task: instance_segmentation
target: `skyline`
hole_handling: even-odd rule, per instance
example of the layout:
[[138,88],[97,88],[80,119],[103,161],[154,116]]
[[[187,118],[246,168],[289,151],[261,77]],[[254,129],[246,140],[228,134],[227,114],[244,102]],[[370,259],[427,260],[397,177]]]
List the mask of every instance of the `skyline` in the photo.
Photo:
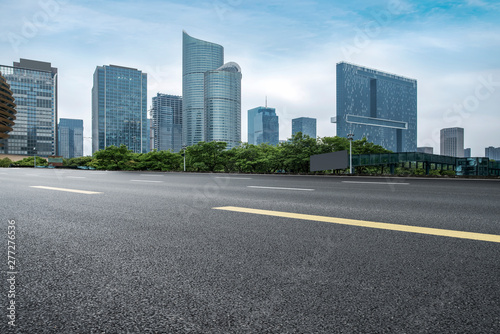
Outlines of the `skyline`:
[[83,119],[85,128],[85,154],[90,154],[92,75],[96,67],[111,64],[134,68],[148,74],[148,110],[156,93],[182,95],[182,30],[194,37],[225,46],[225,60],[237,62],[242,67],[242,141],[247,141],[247,110],[265,105],[265,96],[280,118],[280,139],[290,138],[292,118],[308,117],[317,118],[317,136],[336,136],[335,124],[330,123],[330,118],[336,114],[336,63],[343,61],[415,79],[418,83],[418,146],[430,146],[439,153],[439,132],[442,128],[461,127],[465,128],[465,147],[472,147],[472,156],[483,156],[485,147],[500,147],[499,115],[500,103],[500,38],[498,34],[500,5],[490,1],[449,2],[437,5],[432,2],[388,1],[357,1],[347,4],[335,1],[257,1],[249,3],[238,0],[192,1],[148,1],[137,3],[126,1],[88,2],[82,5],[72,1],[44,0],[37,2],[23,0],[3,4],[4,11],[9,14],[2,21],[2,28],[0,64],[10,66],[21,58],[50,62],[59,72],[59,117]]

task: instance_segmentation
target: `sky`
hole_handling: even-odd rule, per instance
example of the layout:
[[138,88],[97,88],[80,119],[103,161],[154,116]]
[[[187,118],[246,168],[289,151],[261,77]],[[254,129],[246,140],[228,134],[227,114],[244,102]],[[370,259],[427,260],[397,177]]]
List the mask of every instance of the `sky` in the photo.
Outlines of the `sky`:
[[247,110],[264,105],[275,108],[279,118],[281,140],[291,137],[291,119],[299,117],[317,118],[317,136],[336,136],[335,124],[330,123],[330,118],[336,114],[336,63],[344,61],[418,80],[418,146],[432,146],[439,155],[439,129],[462,126],[465,130],[465,148],[472,148],[472,156],[484,156],[484,148],[489,146],[500,147],[500,6],[497,1],[478,0],[458,1],[360,0],[343,1],[331,0],[193,0],[171,1],[149,0],[138,1],[68,0],[0,0],[2,19],[0,23],[0,64],[12,66],[13,62],[23,58],[49,62],[58,69],[59,97],[59,118],[84,119],[84,152],[91,155],[91,92],[95,67],[109,64],[135,68],[148,74],[148,110],[156,93],[182,95],[182,30],[193,37],[223,45],[225,62],[234,61],[242,67],[242,141],[247,141]]

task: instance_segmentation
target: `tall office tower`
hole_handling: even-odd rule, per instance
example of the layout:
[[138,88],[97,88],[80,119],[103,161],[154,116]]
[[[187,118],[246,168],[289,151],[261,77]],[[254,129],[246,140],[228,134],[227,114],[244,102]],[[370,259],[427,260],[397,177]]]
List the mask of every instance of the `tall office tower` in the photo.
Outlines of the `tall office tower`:
[[455,128],[445,128],[440,131],[440,155],[450,156],[457,157],[464,157],[464,128],[453,127]]
[[205,140],[205,119],[204,88],[205,72],[218,69],[223,65],[224,52],[222,46],[212,43],[194,38],[183,32],[183,85],[182,89],[183,99],[182,124],[182,141],[183,145],[190,146]]
[[432,154],[433,154],[433,147],[417,147],[417,152],[421,153]]
[[248,110],[248,144],[260,145],[262,143],[267,143],[271,145],[278,145],[279,141],[279,119],[274,108],[262,107],[259,107]]
[[179,152],[182,147],[182,97],[179,96],[157,93],[157,96],[153,97],[152,102],[151,116],[152,118],[152,126],[154,130],[154,149],[159,150],[170,150],[174,152]]
[[11,92],[10,86],[0,72],[0,153],[4,145],[3,141],[9,137],[9,133],[13,130],[14,122],[16,118],[15,114],[17,113],[12,91]]
[[500,147],[495,148],[495,147],[490,146],[490,147],[485,148],[485,157],[486,157],[492,160],[496,160],[496,161],[500,160]]
[[68,158],[79,157],[83,156],[83,120],[79,119],[70,119],[60,118],[58,127],[59,145],[59,155]]
[[9,139],[4,139],[4,147],[0,149],[1,153],[10,154],[51,156],[57,154],[57,102],[58,98],[57,91],[57,68],[51,67],[51,63],[24,59],[20,59],[20,62],[14,62],[12,66],[0,66],[0,71],[10,86],[17,108],[16,123],[9,135]]
[[229,62],[215,70],[205,72],[204,79],[205,133],[205,141],[209,142],[214,141],[219,141],[226,142],[228,150],[241,144],[241,83],[242,75],[240,66],[233,62]]
[[312,138],[316,139],[316,120],[315,118],[303,117],[299,117],[301,118],[292,119],[292,136],[296,133],[301,131],[303,135],[307,135]]
[[94,75],[94,82],[92,90],[92,153],[112,145],[117,146],[123,144],[135,153],[144,153],[148,151],[147,143],[149,132],[147,125],[147,74],[137,69],[111,65],[97,66]]
[[415,152],[417,147],[417,81],[415,80],[347,63],[342,62],[337,64],[337,136],[345,137],[350,133],[354,134],[354,139],[361,139],[365,136],[369,141],[395,152]]

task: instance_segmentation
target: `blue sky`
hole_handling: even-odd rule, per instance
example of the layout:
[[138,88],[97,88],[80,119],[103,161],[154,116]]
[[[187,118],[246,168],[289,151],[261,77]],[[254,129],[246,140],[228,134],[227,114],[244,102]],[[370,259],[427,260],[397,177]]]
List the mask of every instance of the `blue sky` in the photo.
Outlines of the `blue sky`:
[[[330,117],[335,116],[336,100],[335,65],[342,60],[415,79],[418,83],[418,146],[434,146],[434,152],[439,154],[439,131],[442,127],[465,127],[465,146],[472,148],[473,156],[484,156],[484,147],[500,145],[500,6],[496,1],[477,0],[461,1],[417,1],[395,0],[376,1],[268,0],[143,1],[1,0],[2,13],[0,47],[0,64],[7,65],[24,58],[50,62],[59,69],[59,117],[84,119],[85,137],[91,136],[91,99],[92,77],[96,66],[112,64],[136,68],[148,73],[148,105],[157,92],[182,95],[182,29],[197,38],[220,44],[225,48],[225,61],[235,61],[242,67],[242,141],[247,139],[247,110],[264,104],[267,95],[269,107],[275,107],[280,118],[280,139],[291,136],[291,119],[304,116],[318,118],[318,136],[332,136],[336,134],[335,125],[330,123]],[[90,154],[90,139],[85,139],[85,153]]]

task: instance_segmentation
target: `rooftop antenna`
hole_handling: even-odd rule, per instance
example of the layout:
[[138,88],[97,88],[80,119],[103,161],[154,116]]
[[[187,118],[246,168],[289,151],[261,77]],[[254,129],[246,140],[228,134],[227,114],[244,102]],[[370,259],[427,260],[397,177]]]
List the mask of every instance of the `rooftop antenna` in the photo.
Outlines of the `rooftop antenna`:
[[265,108],[267,108],[267,96],[265,96]]

